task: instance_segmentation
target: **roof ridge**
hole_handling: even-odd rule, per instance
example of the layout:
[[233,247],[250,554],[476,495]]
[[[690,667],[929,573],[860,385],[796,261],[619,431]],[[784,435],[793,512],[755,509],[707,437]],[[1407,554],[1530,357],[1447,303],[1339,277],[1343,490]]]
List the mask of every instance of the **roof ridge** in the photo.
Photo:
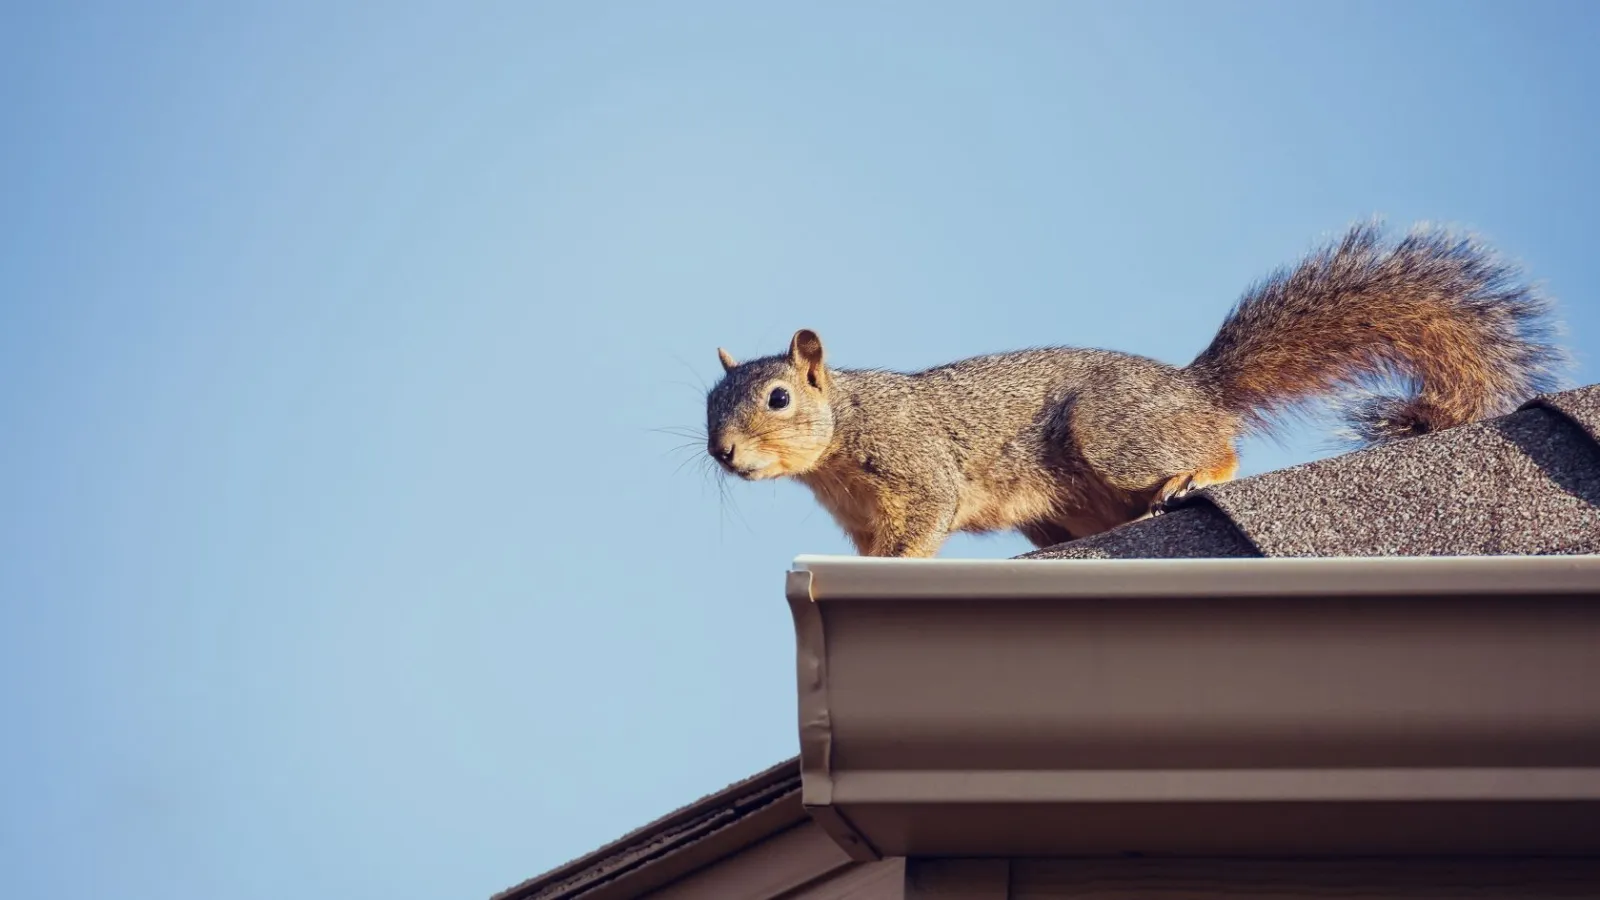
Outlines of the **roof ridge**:
[[1600,384],[1593,384],[1569,390],[1537,395],[1522,405],[1519,410],[1538,408],[1551,410],[1563,416],[1583,431],[1600,447]]
[[1174,511],[1079,540],[1025,554],[1018,558],[1156,558],[1165,557],[1471,555],[1600,553],[1600,384],[1539,396],[1509,414],[1206,487],[1185,497]]

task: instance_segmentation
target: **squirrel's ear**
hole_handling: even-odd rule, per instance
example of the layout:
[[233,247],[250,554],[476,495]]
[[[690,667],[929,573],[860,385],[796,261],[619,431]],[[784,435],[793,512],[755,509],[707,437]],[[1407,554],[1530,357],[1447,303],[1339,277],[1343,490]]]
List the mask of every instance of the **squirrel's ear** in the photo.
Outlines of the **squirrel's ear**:
[[815,332],[808,329],[801,329],[794,334],[790,348],[790,355],[793,365],[806,376],[808,382],[813,388],[823,388],[827,378],[824,363],[824,349],[820,338]]
[[719,347],[717,351],[720,362],[725,371],[732,371],[737,365],[736,360],[724,349]]

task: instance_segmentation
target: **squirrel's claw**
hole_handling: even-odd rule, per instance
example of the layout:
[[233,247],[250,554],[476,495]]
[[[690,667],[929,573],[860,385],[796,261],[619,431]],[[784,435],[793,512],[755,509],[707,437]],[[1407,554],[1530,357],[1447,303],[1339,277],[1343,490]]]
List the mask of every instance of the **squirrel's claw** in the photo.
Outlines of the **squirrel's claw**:
[[1168,479],[1158,491],[1152,501],[1148,512],[1148,516],[1157,516],[1176,508],[1179,501],[1187,495],[1193,487],[1194,479],[1194,473],[1184,473]]

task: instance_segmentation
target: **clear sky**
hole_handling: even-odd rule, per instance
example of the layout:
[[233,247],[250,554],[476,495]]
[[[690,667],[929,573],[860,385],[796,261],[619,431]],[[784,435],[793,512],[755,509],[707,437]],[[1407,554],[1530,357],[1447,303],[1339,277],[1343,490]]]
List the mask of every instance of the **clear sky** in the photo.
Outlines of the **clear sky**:
[[[795,752],[792,637],[781,577],[793,555],[849,548],[798,485],[717,485],[657,427],[697,427],[719,343],[741,357],[778,351],[797,327],[817,328],[838,364],[910,367],[1042,342],[1104,346],[1187,362],[1247,284],[1355,219],[1436,220],[1474,228],[1529,268],[1562,301],[1583,383],[1600,380],[1600,61],[1600,3],[1293,3],[841,2],[58,2],[0,10],[0,896],[482,898]],[[1246,446],[1246,474],[1325,454],[1309,439]],[[951,541],[945,554],[1000,557],[1026,548],[1010,537]]]

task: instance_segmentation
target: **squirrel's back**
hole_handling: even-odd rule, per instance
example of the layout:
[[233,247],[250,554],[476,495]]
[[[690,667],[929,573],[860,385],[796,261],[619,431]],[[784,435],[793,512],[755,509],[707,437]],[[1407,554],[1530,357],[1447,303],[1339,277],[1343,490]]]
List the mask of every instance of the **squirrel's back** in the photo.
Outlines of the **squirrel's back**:
[[871,405],[880,419],[889,408],[902,409],[903,414],[916,413],[944,437],[961,436],[964,442],[985,431],[1011,435],[1017,428],[1038,423],[1075,395],[1096,388],[1144,389],[1157,393],[1173,390],[1176,384],[1200,389],[1202,381],[1183,369],[1150,358],[1112,350],[1060,346],[1034,348],[974,356],[911,373],[876,369],[838,369],[833,372],[840,396]]

